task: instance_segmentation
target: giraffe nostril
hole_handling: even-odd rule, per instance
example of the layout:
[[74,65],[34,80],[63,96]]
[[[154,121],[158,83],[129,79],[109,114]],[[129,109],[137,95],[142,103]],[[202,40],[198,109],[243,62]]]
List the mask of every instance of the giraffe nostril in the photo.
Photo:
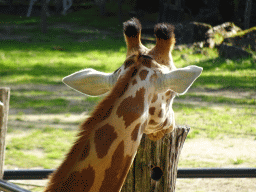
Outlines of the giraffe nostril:
[[157,166],[153,167],[154,166],[151,166],[152,170],[151,168],[151,178],[156,181],[159,181],[161,178],[163,174],[163,172],[161,168]]

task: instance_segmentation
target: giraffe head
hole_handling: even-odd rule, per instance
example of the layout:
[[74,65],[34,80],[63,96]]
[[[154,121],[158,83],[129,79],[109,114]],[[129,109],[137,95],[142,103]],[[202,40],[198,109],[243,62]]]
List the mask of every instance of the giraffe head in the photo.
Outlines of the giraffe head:
[[[143,100],[144,104],[143,113],[147,120],[146,125],[143,130],[152,140],[157,140],[161,138],[167,133],[171,132],[175,126],[174,113],[172,109],[173,100],[175,96],[185,94],[192,84],[198,78],[202,71],[202,67],[193,66],[177,69],[174,64],[171,53],[175,43],[174,30],[173,26],[165,23],[157,24],[154,29],[156,38],[156,44],[154,48],[150,49],[146,48],[141,42],[141,23],[136,19],[134,18],[124,23],[124,35],[127,46],[127,54],[126,59],[122,66],[112,73],[106,73],[97,71],[93,69],[85,69],[72,74],[64,78],[63,82],[67,85],[76,90],[87,95],[96,96],[104,94],[110,91],[116,83],[120,84],[120,80],[129,73],[131,74],[129,84],[122,85],[127,87],[124,89],[131,92],[129,97],[122,99],[127,103],[137,100]],[[122,114],[136,112],[141,109],[135,107],[128,109],[129,107],[126,106],[117,111],[117,115],[124,118],[124,121],[129,125],[129,117]],[[147,91],[141,93],[142,88]],[[133,67],[133,73],[130,72]]]

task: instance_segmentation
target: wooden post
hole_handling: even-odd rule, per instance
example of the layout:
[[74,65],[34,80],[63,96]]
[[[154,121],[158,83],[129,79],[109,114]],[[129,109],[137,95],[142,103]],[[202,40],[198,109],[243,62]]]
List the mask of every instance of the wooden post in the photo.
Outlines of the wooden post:
[[5,148],[5,139],[7,131],[7,127],[8,115],[9,107],[10,89],[8,88],[1,88],[0,86],[0,179],[4,178],[3,177],[4,167],[3,169],[4,164],[4,160],[5,154],[4,156]]
[[[178,163],[179,157],[184,143],[190,128],[186,127],[177,127],[173,132],[163,138],[163,139],[156,142],[149,140],[145,134],[143,137],[135,159],[128,175],[125,183],[122,189],[122,192],[138,191],[143,192],[174,192],[176,183]],[[155,174],[155,175],[158,180],[151,179],[151,174]],[[160,174],[158,179],[157,173]],[[162,176],[160,175],[162,170]],[[157,170],[157,172],[154,171]]]
[[168,153],[167,161],[169,161],[169,163],[167,163],[166,170],[166,186],[167,190],[164,191],[168,192],[174,192],[175,190],[177,174],[178,163],[180,154],[184,144],[185,140],[190,129],[191,128],[183,127],[177,127],[176,130],[171,133],[170,142],[170,149]]

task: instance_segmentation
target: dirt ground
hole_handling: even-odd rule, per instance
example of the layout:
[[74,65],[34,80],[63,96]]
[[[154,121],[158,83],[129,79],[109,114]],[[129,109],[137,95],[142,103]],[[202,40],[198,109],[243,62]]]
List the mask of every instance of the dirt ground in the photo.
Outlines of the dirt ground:
[[[204,138],[187,140],[184,145],[180,158],[180,161],[198,160],[202,162],[212,162],[221,164],[221,167],[237,167],[250,167],[254,164],[256,157],[256,140],[253,138],[227,138],[227,137],[220,140],[202,139]],[[176,192],[251,192],[256,191],[256,178],[251,179],[247,178],[230,178],[204,179],[198,178],[200,179],[177,179],[176,188]],[[230,165],[230,161],[233,162],[237,162],[238,159],[245,159],[249,160],[239,165]],[[229,165],[226,164],[229,163]]]

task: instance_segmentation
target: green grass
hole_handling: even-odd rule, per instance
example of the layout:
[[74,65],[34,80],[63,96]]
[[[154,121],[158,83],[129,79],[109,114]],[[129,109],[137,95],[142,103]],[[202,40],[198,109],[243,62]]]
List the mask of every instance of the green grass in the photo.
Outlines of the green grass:
[[192,104],[174,103],[173,109],[174,109],[177,124],[186,124],[192,128],[191,133],[189,133],[188,138],[203,137],[212,138],[212,139],[227,135],[234,137],[243,136],[247,136],[256,135],[255,118],[256,112],[254,107],[243,105],[245,106],[238,106],[236,107],[231,105],[225,106],[221,106],[213,105],[209,104],[205,106],[200,106],[200,104]]
[[[107,38],[100,41],[97,40],[89,43],[86,42],[82,43],[71,43],[61,42],[57,44],[55,43],[29,43],[25,44],[14,41],[4,41],[0,42],[0,54],[2,58],[0,61],[1,73],[0,71],[1,80],[1,84],[21,84],[28,83],[53,84],[60,83],[63,77],[71,73],[84,68],[95,68],[95,69],[108,72],[113,71],[120,66],[125,58],[125,43],[121,41],[117,41],[114,39]],[[55,50],[54,47],[62,47],[63,50]],[[115,46],[110,48],[110,44],[115,44]],[[103,45],[104,49],[101,48]]]
[[[228,89],[235,90],[233,89],[256,90],[256,62],[254,58],[231,60],[226,59],[218,57],[217,49],[204,49],[201,54],[197,54],[198,50],[188,49],[181,52],[177,51],[174,51],[174,61],[178,67],[183,67],[188,65],[197,65],[203,67],[204,71],[200,77],[193,86],[196,87],[216,89]],[[185,55],[185,59],[183,59],[181,55]]]
[[13,137],[6,147],[6,159],[5,164],[11,167],[16,166],[23,168],[39,167],[46,168],[50,168],[56,166],[59,162],[59,160],[64,158],[66,151],[70,146],[75,137],[75,132],[69,130],[57,129],[49,127],[45,127],[44,129],[29,129],[25,131],[20,131],[16,130],[11,133],[14,135],[18,135]]

